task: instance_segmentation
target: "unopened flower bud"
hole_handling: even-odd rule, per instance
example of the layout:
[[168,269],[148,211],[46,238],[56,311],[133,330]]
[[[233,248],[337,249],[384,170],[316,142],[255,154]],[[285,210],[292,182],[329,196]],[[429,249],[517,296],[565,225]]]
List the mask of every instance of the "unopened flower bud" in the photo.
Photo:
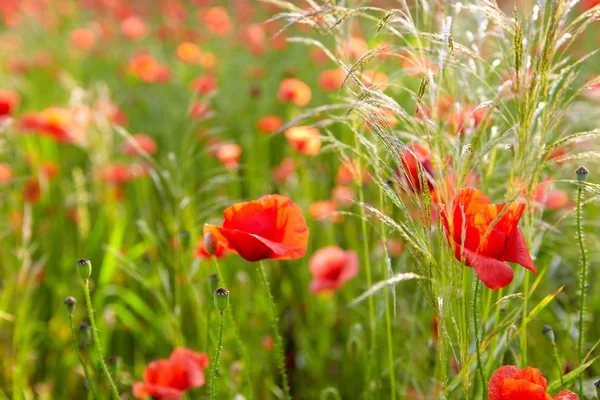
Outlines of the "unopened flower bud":
[[71,296],[68,296],[64,301],[65,306],[69,314],[69,316],[72,316],[74,312],[75,308],[77,302],[75,298]]
[[588,178],[589,170],[583,166],[581,166],[574,172],[576,172],[577,180],[580,182],[586,182]]
[[598,398],[600,398],[600,380],[599,380],[594,383],[594,384]]
[[211,273],[208,277],[207,281],[209,292],[210,293],[214,293],[215,291],[218,287],[219,280],[217,274],[215,273]]
[[223,288],[219,288],[214,291],[214,301],[217,308],[221,313],[228,307],[229,301],[229,292],[227,289]]
[[548,325],[544,325],[542,329],[542,333],[546,335],[554,345],[555,342],[555,335],[552,328]]
[[350,332],[346,345],[347,353],[354,357],[359,357],[361,354],[363,349],[364,335],[364,331],[363,326],[357,323],[352,326]]
[[190,233],[187,231],[183,231],[179,233],[180,241],[181,244],[183,249],[186,250],[189,248],[191,237]]
[[91,341],[92,339],[90,326],[86,322],[82,322],[79,327],[79,333],[80,333],[79,337],[81,346],[84,347],[88,345]]
[[212,233],[208,232],[204,235],[204,246],[207,253],[213,256],[216,254],[217,247],[217,243]]
[[79,275],[82,280],[87,280],[90,278],[92,270],[92,266],[90,261],[82,258],[76,264]]

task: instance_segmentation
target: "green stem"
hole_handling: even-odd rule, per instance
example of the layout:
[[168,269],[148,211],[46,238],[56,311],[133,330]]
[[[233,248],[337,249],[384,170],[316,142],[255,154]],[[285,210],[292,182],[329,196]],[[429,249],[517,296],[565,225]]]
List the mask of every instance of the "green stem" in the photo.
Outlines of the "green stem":
[[[234,333],[234,338],[241,354],[242,360],[246,369],[244,374],[247,388],[247,395],[248,400],[253,400],[253,388],[251,380],[251,366],[244,343],[242,341],[237,326],[234,321],[232,307],[230,306],[225,311],[229,320],[230,330]],[[216,257],[212,257],[216,272],[222,287],[230,287],[225,280]],[[207,346],[208,346],[210,338],[208,330],[207,335]],[[206,325],[209,325],[208,320]]]
[[[578,363],[581,367],[583,360],[584,324],[585,292],[587,280],[587,256],[583,239],[583,231],[581,222],[582,200],[582,195],[583,189],[580,185],[578,189],[577,206],[577,212],[576,216],[577,222],[577,230],[578,238],[582,260],[582,264],[580,294],[579,332],[578,343]],[[583,399],[583,374],[580,374],[578,378],[579,386],[579,394]]]
[[73,323],[73,319],[72,315],[69,315],[69,322],[72,335],[72,340],[73,346],[83,370],[88,388],[90,389],[93,394],[93,397],[98,400],[100,399],[96,391],[95,386],[92,380],[90,375],[86,364],[82,356],[77,343],[77,338],[74,327]]
[[103,357],[100,345],[100,341],[98,336],[90,294],[89,287],[89,280],[85,279],[83,282],[86,305],[89,317],[92,330],[92,334],[94,343],[94,347],[96,348],[98,358],[103,372],[109,383],[110,388],[112,393],[112,397],[116,400],[119,400],[119,393],[107,367]]
[[564,389],[565,385],[562,371],[560,359],[555,341],[553,339],[552,343],[555,361],[558,369],[559,377],[561,384],[561,389]]
[[[396,383],[393,347],[393,342],[391,321],[390,290],[390,286],[386,284],[385,293],[386,325],[388,349],[388,356],[390,380],[392,399],[396,399]],[[387,247],[386,226],[384,221],[382,219],[381,224],[382,245],[384,257],[382,261],[383,267],[383,275],[385,280],[389,279],[387,263]],[[380,189],[380,210],[384,213],[384,194],[382,189]]]
[[480,280],[476,278],[476,284],[474,293],[473,308],[473,321],[475,333],[477,364],[478,369],[483,389],[483,399],[487,398],[487,390],[485,377],[483,369],[483,365],[481,361],[480,346],[479,329],[477,315],[477,302],[478,296],[480,289]]
[[210,339],[211,321],[212,307],[209,306],[208,308],[206,320],[206,347],[207,349],[210,345]]
[[286,371],[285,366],[283,342],[279,332],[278,314],[274,299],[270,290],[262,261],[259,261],[257,268],[270,305],[273,323],[274,337],[278,362],[282,380],[285,397],[287,400],[291,400],[290,388]]
[[219,364],[220,353],[222,345],[223,330],[224,326],[224,322],[223,311],[219,312],[219,328],[218,341],[217,346],[215,352],[215,356],[212,367],[211,371],[210,388],[210,399],[214,400],[216,395],[215,384],[216,372],[218,368]]

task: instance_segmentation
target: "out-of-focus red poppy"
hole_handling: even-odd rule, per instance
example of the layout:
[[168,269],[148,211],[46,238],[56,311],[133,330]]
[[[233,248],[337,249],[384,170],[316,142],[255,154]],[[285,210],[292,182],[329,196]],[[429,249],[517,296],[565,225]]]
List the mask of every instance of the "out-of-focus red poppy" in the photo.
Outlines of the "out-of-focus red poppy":
[[337,212],[337,204],[332,200],[327,200],[323,201],[318,201],[311,204],[308,211],[310,216],[314,219],[321,222],[326,222],[339,223],[343,221],[343,215]]
[[23,190],[23,197],[25,202],[33,204],[39,202],[41,195],[41,186],[38,177],[30,177],[25,183]]
[[50,161],[43,161],[41,164],[41,170],[42,174],[46,177],[46,179],[50,180],[54,179],[57,175],[59,171],[59,166],[57,163]]
[[474,105],[465,105],[461,109],[453,108],[448,117],[448,123],[451,134],[463,134],[467,128],[476,128],[483,123],[486,116],[486,108],[478,108]]
[[271,174],[274,181],[279,184],[282,184],[288,181],[293,177],[296,167],[294,160],[291,158],[284,158],[280,164],[272,169]]
[[317,47],[313,47],[310,52],[310,56],[314,63],[318,66],[322,66],[326,65],[329,60],[330,62],[330,59],[325,52],[321,49]]
[[[437,118],[444,121],[447,117],[449,112],[452,107],[453,103],[453,99],[450,95],[444,94],[439,99],[437,103]],[[432,111],[429,105],[421,103],[418,103],[416,113],[416,117],[422,120],[428,118],[432,118]]]
[[250,24],[243,28],[242,33],[242,39],[248,49],[250,53],[256,56],[262,56],[265,52],[265,43],[266,35],[265,30],[261,24]]
[[149,54],[141,53],[131,58],[126,65],[126,69],[128,73],[138,78],[147,83],[166,82],[170,80],[171,75],[169,67],[159,62]]
[[207,224],[204,228],[204,234],[212,233],[217,242],[222,242],[229,248],[248,261],[258,261],[264,259],[295,259],[303,257],[306,251],[309,235],[309,231],[301,210],[291,199],[280,195],[266,195],[257,200],[235,204],[226,209],[223,214],[224,220],[222,227]]
[[99,176],[101,180],[108,183],[119,184],[127,183],[139,178],[147,176],[150,171],[150,166],[145,163],[126,164],[120,163],[114,163],[102,167],[99,172]]
[[192,64],[199,64],[200,62],[202,52],[199,47],[195,44],[190,42],[183,42],[178,45],[176,49],[176,53],[178,58],[185,63]]
[[132,40],[137,40],[141,39],[146,36],[147,30],[146,23],[139,17],[135,16],[131,16],[121,21],[121,31],[124,36]]
[[[596,101],[600,101],[600,81],[598,81],[598,82],[591,84],[582,91],[581,95],[586,98],[590,100]],[[594,7],[596,4],[600,4],[600,0],[589,0],[587,1],[595,2]],[[590,79],[597,79],[600,77],[598,76],[594,77]]]
[[565,389],[554,398],[547,392],[547,381],[542,375],[540,370],[532,367],[527,367],[521,370],[514,366],[502,366],[493,373],[488,384],[489,400],[553,400],[579,400],[579,397],[574,393]]
[[366,53],[367,53],[369,49],[367,44],[365,40],[359,37],[353,36],[342,45],[342,54],[347,58],[357,60]]
[[8,182],[12,179],[13,175],[13,170],[11,166],[7,163],[0,163],[0,183],[4,183]]
[[233,25],[231,21],[230,17],[226,9],[222,7],[214,7],[205,11],[201,10],[199,12],[199,18],[205,25],[208,31],[218,36],[226,36],[230,34],[233,29]]
[[137,134],[133,135],[124,142],[122,146],[122,151],[124,154],[132,156],[140,154],[154,154],[158,151],[158,147],[154,139],[147,135],[142,133]]
[[361,166],[359,170],[359,164],[353,160],[349,160],[344,162],[339,166],[338,171],[336,177],[336,183],[339,185],[348,185],[356,182],[359,176],[360,176],[362,180],[362,184],[366,184],[370,181],[370,177],[366,169]]
[[320,131],[316,128],[305,126],[299,126],[287,129],[284,133],[290,144],[295,151],[305,155],[317,155],[321,147]]
[[417,55],[411,52],[405,51],[400,55],[401,63],[403,68],[407,73],[410,77],[417,78],[428,75],[428,71],[431,71],[433,75],[437,74],[437,66],[423,57]]
[[588,10],[600,4],[600,0],[584,0],[581,2],[581,6],[584,10]]
[[[387,108],[381,108],[373,112],[372,123],[376,124],[384,129],[392,129],[396,127],[398,122],[395,113],[391,110]],[[371,129],[370,125],[367,125],[367,128]]]
[[217,59],[214,53],[208,52],[202,52],[199,61],[200,66],[201,66],[207,70],[211,70],[215,67],[217,63]]
[[354,251],[346,251],[336,246],[329,246],[316,251],[311,258],[309,262],[309,270],[313,277],[310,287],[310,291],[316,294],[330,292],[340,288],[349,280],[353,278],[358,274],[359,268],[358,254]]
[[347,186],[338,185],[332,189],[331,194],[332,199],[341,207],[349,207],[353,205],[355,196],[353,189]]
[[12,115],[12,114],[18,106],[20,102],[20,95],[16,91],[12,90],[0,89],[0,119],[4,118],[3,117]]
[[127,115],[122,111],[116,103],[109,99],[101,99],[95,103],[94,108],[99,111],[103,114],[112,122],[118,125],[123,126],[127,125],[128,119]]
[[319,78],[318,85],[321,90],[327,92],[332,91],[336,91],[340,89],[346,75],[346,72],[341,68],[332,69],[326,70],[322,72]]
[[363,84],[368,88],[372,88],[382,92],[388,87],[388,83],[389,79],[385,73],[372,70],[365,70],[361,75]]
[[72,45],[76,48],[83,51],[89,51],[94,47],[96,40],[95,34],[91,30],[83,28],[78,28],[71,31],[70,36],[70,40]]
[[203,372],[208,366],[208,356],[204,353],[197,353],[185,348],[176,348],[168,359],[162,359],[149,363],[144,372],[144,382],[136,382],[133,386],[133,396],[140,399],[150,397],[161,400],[179,400],[187,390],[194,388],[203,386],[205,383],[205,377]]
[[217,88],[217,80],[214,76],[210,75],[203,75],[205,76],[200,76],[194,79],[190,84],[190,88],[192,91],[201,95],[207,95],[213,93]]
[[273,350],[275,346],[275,342],[272,336],[264,336],[261,341],[261,343],[263,347],[266,351],[271,351]]
[[256,123],[256,127],[258,131],[262,133],[271,134],[282,126],[283,126],[283,121],[280,117],[273,115],[268,115],[259,119]]
[[537,273],[518,223],[525,208],[525,204],[519,204],[515,202],[508,204],[491,204],[488,198],[479,190],[472,188],[464,188],[459,191],[454,199],[450,216],[443,205],[440,213],[448,242],[453,249],[456,259],[468,266],[473,267],[479,279],[491,289],[498,289],[507,286],[512,280],[514,274],[512,268],[504,262],[514,262],[533,272]]
[[37,133],[51,138],[60,143],[77,143],[83,140],[87,130],[87,126],[90,121],[86,118],[79,118],[84,115],[79,113],[76,109],[69,109],[57,107],[52,107],[38,112],[30,112],[21,116],[20,121],[20,126],[22,130]]
[[389,255],[393,257],[398,257],[403,254],[404,248],[404,244],[402,240],[400,239],[387,239],[386,244],[387,242],[387,250]]
[[190,117],[195,120],[201,120],[206,118],[210,115],[212,111],[210,105],[203,101],[199,100],[194,102],[191,106],[189,113]]
[[279,87],[278,94],[278,98],[281,102],[286,103],[292,103],[299,106],[306,106],[310,102],[312,94],[309,86],[305,83],[297,79],[293,78],[287,78],[282,81]]
[[402,166],[397,172],[398,177],[404,182],[407,188],[416,193],[420,193],[426,190],[431,190],[433,187],[434,171],[430,156],[429,150],[425,147],[417,143],[414,144],[401,152],[400,159]]
[[233,143],[227,143],[219,146],[216,151],[216,156],[224,167],[228,169],[234,169],[238,167],[242,152],[242,148],[238,145]]

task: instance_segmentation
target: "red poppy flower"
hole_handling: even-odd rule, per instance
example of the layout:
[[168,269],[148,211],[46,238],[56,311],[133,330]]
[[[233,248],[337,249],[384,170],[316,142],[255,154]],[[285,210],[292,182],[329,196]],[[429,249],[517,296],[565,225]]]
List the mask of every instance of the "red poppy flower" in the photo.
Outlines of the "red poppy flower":
[[224,218],[223,226],[205,225],[204,234],[209,232],[213,234],[216,241],[222,243],[248,261],[258,261],[264,259],[295,259],[303,257],[306,251],[309,235],[309,231],[300,207],[289,198],[279,195],[266,195],[257,200],[235,204],[226,209],[223,214]]
[[198,46],[193,43],[189,42],[183,42],[178,45],[176,49],[176,53],[179,59],[185,63],[192,64],[199,64],[202,52]]
[[318,201],[311,204],[308,211],[310,216],[314,219],[320,222],[326,222],[339,223],[343,221],[343,215],[337,212],[337,204],[332,200],[327,200],[323,201]]
[[8,182],[12,179],[13,175],[13,170],[11,166],[7,163],[0,163],[0,183],[4,183]]
[[78,28],[73,30],[70,34],[70,40],[73,46],[78,49],[84,51],[88,51],[90,50],[95,46],[96,38],[94,34],[91,30],[82,28]]
[[397,171],[398,177],[403,180],[408,188],[412,191],[418,193],[425,191],[425,184],[427,185],[427,189],[430,190],[433,188],[433,180],[434,172],[432,162],[431,162],[429,150],[420,144],[415,144],[402,151],[400,158],[402,165],[402,169]]
[[521,370],[514,366],[503,366],[496,370],[493,374],[488,384],[489,395],[488,400],[518,400],[522,399],[533,400],[577,400],[580,398],[574,393],[567,390],[562,391],[554,398],[546,392],[547,386],[547,381],[542,375],[539,369],[528,367]]
[[16,91],[10,90],[0,89],[0,118],[4,116],[11,115],[17,107],[20,102],[20,96]]
[[285,130],[284,134],[287,139],[294,150],[305,155],[315,155],[320,151],[321,145],[321,139],[319,130],[316,128],[305,126],[297,126]]
[[279,88],[278,93],[278,98],[281,102],[286,103],[292,103],[299,106],[306,106],[310,102],[312,94],[309,86],[305,83],[297,79],[291,78],[287,78],[282,81]]
[[233,29],[233,25],[231,21],[228,13],[226,9],[222,7],[214,7],[204,12],[200,11],[198,16],[200,20],[204,23],[207,29],[210,32],[218,36],[226,36],[230,34]]
[[128,38],[134,40],[138,40],[142,38],[146,35],[146,25],[144,21],[139,17],[135,16],[131,16],[122,21],[121,26],[121,30],[124,35]]
[[203,372],[208,366],[208,356],[204,353],[197,353],[191,350],[184,348],[175,348],[169,359],[163,359],[151,362],[147,366],[144,372],[144,382],[136,382],[133,386],[133,395],[137,398],[142,398],[151,397],[161,400],[177,400],[181,398],[186,390],[205,385],[205,377]]
[[241,146],[233,143],[227,143],[219,146],[216,150],[215,154],[223,166],[228,169],[234,169],[238,167],[242,152]]
[[157,149],[157,145],[153,138],[145,134],[139,133],[134,135],[122,145],[122,152],[127,155],[131,155],[131,156],[145,153],[150,154],[156,153]]
[[203,95],[209,94],[213,92],[217,89],[217,80],[214,76],[208,75],[203,75],[205,76],[200,76],[196,78],[190,83],[190,87],[193,92]]
[[441,216],[444,226],[447,239],[454,251],[455,257],[466,265],[474,268],[479,279],[491,289],[499,289],[509,284],[513,278],[513,269],[504,262],[515,262],[537,274],[518,223],[525,208],[525,204],[519,204],[515,202],[508,204],[491,204],[488,198],[479,190],[472,188],[464,188],[459,191],[454,199],[450,217],[442,204]]
[[277,130],[283,125],[283,121],[280,117],[273,115],[268,115],[259,119],[256,123],[256,127],[260,133],[265,133],[270,134]]
[[319,88],[323,91],[336,91],[340,89],[346,74],[344,70],[340,68],[335,69],[327,70],[322,72],[319,78],[318,84]]
[[311,293],[322,293],[332,291],[340,288],[349,280],[353,278],[358,274],[359,268],[358,254],[354,251],[346,251],[336,246],[329,246],[316,251],[311,258],[309,264],[310,273],[314,276],[310,286]]
[[275,182],[279,184],[282,184],[290,180],[293,176],[296,168],[296,164],[292,158],[284,158],[279,165],[273,168],[271,172],[272,177]]

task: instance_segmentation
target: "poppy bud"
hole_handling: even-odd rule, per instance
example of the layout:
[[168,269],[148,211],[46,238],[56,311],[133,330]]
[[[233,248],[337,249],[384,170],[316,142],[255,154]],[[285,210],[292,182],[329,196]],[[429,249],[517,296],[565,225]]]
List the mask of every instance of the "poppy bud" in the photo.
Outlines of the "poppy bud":
[[546,335],[554,345],[555,342],[555,336],[552,327],[548,326],[549,325],[544,325],[542,329],[542,333]]
[[588,178],[589,170],[583,166],[581,166],[574,172],[576,172],[577,180],[580,182],[586,182]]
[[81,279],[83,280],[87,280],[90,278],[92,270],[92,266],[90,261],[82,258],[77,263],[77,270]]
[[348,340],[346,344],[347,351],[351,356],[356,357],[360,356],[362,352],[363,348],[364,336],[364,331],[362,325],[357,323],[352,326],[350,332]]
[[217,274],[215,273],[211,273],[208,277],[207,281],[208,285],[208,290],[209,288],[210,293],[214,293],[215,291],[218,287],[219,280]]
[[334,399],[334,400],[341,399],[341,396],[336,388],[332,387],[324,388],[321,392],[320,398],[321,400],[325,400]]
[[214,301],[217,308],[222,314],[225,309],[226,309],[229,303],[229,292],[227,289],[223,288],[219,288],[214,291]]
[[118,376],[120,372],[122,365],[122,359],[119,357],[111,357],[106,360],[107,364],[110,369],[111,375],[116,376]]
[[80,325],[79,329],[80,335],[80,342],[82,347],[86,346],[90,343],[92,338],[91,335],[91,330],[90,326],[86,322],[82,322]]
[[502,365],[513,365],[518,364],[517,358],[513,350],[512,349],[508,349],[504,354],[503,358]]
[[64,301],[65,306],[69,314],[69,316],[72,316],[74,312],[75,308],[77,302],[75,298],[71,296],[68,296]]
[[204,236],[204,244],[206,252],[211,255],[211,256],[216,254],[217,244],[215,239],[213,235],[209,232],[207,232]]
[[180,238],[180,242],[184,250],[187,250],[189,247],[191,236],[189,232],[187,231],[183,231],[179,233]]
[[598,398],[600,398],[600,380],[599,380],[594,383],[594,384]]

